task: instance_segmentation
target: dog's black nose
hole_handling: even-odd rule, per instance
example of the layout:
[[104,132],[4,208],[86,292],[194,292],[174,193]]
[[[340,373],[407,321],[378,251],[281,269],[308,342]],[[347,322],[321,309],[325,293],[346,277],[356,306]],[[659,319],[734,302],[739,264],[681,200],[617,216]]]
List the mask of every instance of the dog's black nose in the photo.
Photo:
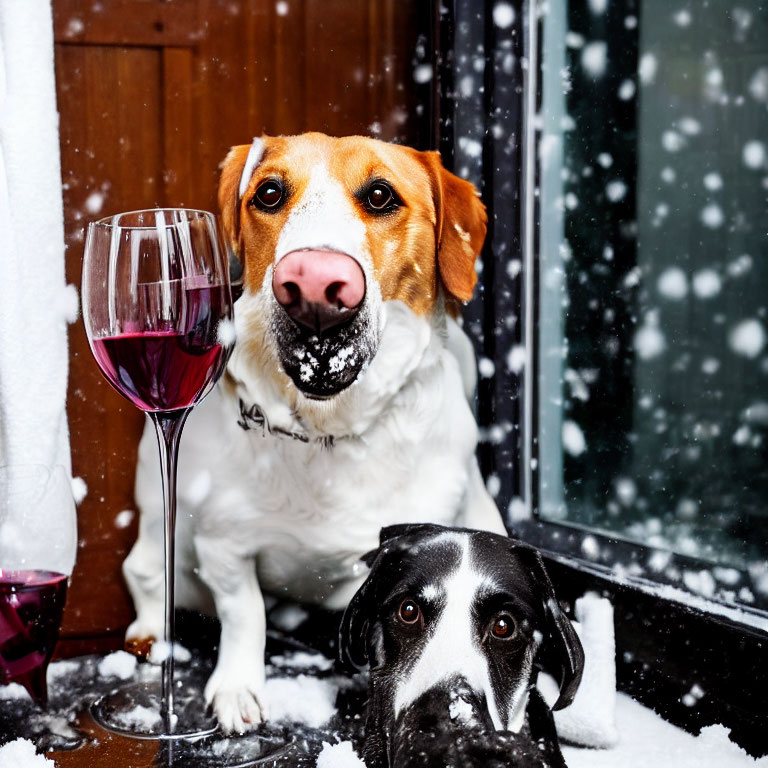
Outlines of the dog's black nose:
[[329,329],[341,324],[351,319],[357,314],[359,307],[350,308],[335,306],[328,303],[316,303],[307,301],[300,295],[296,300],[282,307],[294,322],[319,336]]
[[275,298],[293,321],[318,335],[331,328],[345,322],[355,316],[365,296],[365,278],[361,266],[347,254],[330,251],[299,250],[286,254],[278,263],[274,272],[272,284]]

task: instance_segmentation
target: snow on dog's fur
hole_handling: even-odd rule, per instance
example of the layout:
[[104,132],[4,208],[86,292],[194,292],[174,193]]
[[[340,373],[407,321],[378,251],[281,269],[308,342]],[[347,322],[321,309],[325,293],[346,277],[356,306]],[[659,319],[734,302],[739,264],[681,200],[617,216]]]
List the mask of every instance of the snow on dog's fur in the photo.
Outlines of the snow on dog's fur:
[[[344,612],[339,645],[342,660],[356,669],[371,664],[364,758],[370,768],[405,767],[428,765],[495,765],[546,766],[563,766],[552,716],[534,688],[536,670],[543,667],[555,675],[561,687],[556,710],[570,704],[581,679],[584,655],[579,638],[560,608],[539,553],[526,544],[493,533],[429,525],[397,526],[382,530],[380,547],[365,556],[371,572]],[[507,736],[496,736],[496,731],[508,731]]]
[[[476,278],[473,266],[485,235],[485,211],[472,186],[442,169],[439,156],[360,137],[335,139],[315,133],[293,137],[265,138],[232,149],[222,165],[219,198],[225,237],[244,267],[244,287],[235,309],[237,342],[225,377],[216,391],[192,413],[181,441],[177,552],[179,604],[217,612],[222,626],[218,660],[205,692],[225,730],[243,730],[268,715],[264,689],[265,618],[262,590],[343,609],[366,575],[358,559],[376,545],[382,525],[428,521],[504,532],[503,523],[483,484],[474,455],[478,433],[468,401],[475,381],[470,343],[452,317],[459,302],[469,300]],[[140,535],[123,568],[138,612],[126,639],[135,646],[163,635],[162,507],[154,436],[146,432],[141,444],[135,496],[141,509]],[[318,300],[293,282],[325,268],[340,271]]]

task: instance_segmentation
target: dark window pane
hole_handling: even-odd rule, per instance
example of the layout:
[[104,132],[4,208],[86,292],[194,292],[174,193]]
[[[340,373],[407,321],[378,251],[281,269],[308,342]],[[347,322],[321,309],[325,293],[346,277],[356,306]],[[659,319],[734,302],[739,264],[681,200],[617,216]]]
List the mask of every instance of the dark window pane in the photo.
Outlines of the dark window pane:
[[[540,516],[751,572],[755,585],[768,587],[768,205],[768,5],[715,0],[707,3],[609,2],[601,12],[590,2],[551,3],[543,25],[541,139],[539,143],[540,217],[539,362]],[[730,573],[722,568],[712,572],[726,588]],[[752,602],[746,590],[734,598]]]

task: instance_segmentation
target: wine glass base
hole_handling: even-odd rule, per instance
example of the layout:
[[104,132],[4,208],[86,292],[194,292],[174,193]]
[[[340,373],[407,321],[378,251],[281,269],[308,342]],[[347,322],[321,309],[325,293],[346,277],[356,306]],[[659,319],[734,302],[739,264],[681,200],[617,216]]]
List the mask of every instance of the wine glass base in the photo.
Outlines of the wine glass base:
[[243,735],[229,736],[221,731],[215,718],[206,713],[203,691],[203,677],[197,669],[177,667],[174,685],[174,727],[171,733],[167,732],[160,710],[161,690],[157,667],[146,670],[152,677],[134,683],[130,683],[99,698],[90,707],[91,716],[99,727],[119,736],[159,742],[158,765],[172,765],[178,768],[220,768],[221,764],[233,768],[243,768],[262,765],[274,765],[276,760],[288,757],[295,752],[295,745],[282,729],[263,725]]
[[167,729],[160,710],[161,694],[159,681],[140,682],[126,685],[96,700],[91,706],[91,713],[97,724],[109,731],[120,735],[143,740],[160,740],[199,739],[214,733],[219,729],[215,717],[207,714],[202,691],[185,680],[176,680],[172,729]]

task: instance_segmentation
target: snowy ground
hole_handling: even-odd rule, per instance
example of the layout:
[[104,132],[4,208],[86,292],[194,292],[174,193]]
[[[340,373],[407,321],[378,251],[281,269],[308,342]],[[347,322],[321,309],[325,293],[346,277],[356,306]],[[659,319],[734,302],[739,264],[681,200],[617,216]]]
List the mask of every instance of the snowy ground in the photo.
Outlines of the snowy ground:
[[[726,730],[720,726],[706,727],[699,736],[693,736],[671,725],[624,694],[617,696],[616,719],[620,742],[613,749],[597,750],[567,746],[563,750],[569,768],[768,768],[768,758],[753,759],[729,741]],[[329,662],[322,657],[288,653],[278,657],[278,664],[274,666],[272,686],[281,719],[290,732],[308,737],[309,749],[297,763],[296,755],[286,758],[285,766],[301,765],[322,768],[365,768],[356,756],[336,715],[335,699],[339,689],[345,687],[345,681],[323,669]],[[32,743],[21,744],[14,740],[21,734],[4,732],[0,737],[0,768],[53,768],[53,762],[43,761],[43,755],[35,753]],[[51,676],[59,686],[66,686],[68,677],[94,670],[95,664],[78,665],[70,661],[51,665]],[[6,716],[13,707],[26,715],[25,694],[18,688],[4,688],[0,708]],[[211,757],[226,746],[219,742],[206,757]],[[102,670],[115,666],[111,661]],[[298,709],[295,705],[298,701],[305,702]],[[295,676],[284,678],[285,671]],[[323,676],[318,679],[312,678],[315,673]],[[244,749],[236,749],[241,756]],[[227,762],[216,762],[225,767]]]
[[[699,736],[694,736],[670,724],[623,693],[617,696],[616,719],[619,731],[619,743],[613,749],[599,750],[567,746],[562,749],[569,768],[750,768],[768,766],[768,757],[756,761],[729,740],[726,729],[721,726],[711,726],[703,729]],[[349,741],[334,745],[326,744],[318,757],[317,768],[364,768],[364,764],[356,756]]]
[[[268,683],[274,720],[265,734],[279,744],[290,742],[290,748],[275,764],[281,768],[364,768],[349,742],[360,738],[366,683],[362,675],[351,679],[333,670],[331,644],[325,644],[322,651],[296,639],[295,631],[281,639],[274,633],[268,645]],[[141,664],[121,651],[106,657],[89,657],[52,663],[48,673],[51,703],[48,713],[36,709],[23,689],[14,685],[0,688],[0,768],[53,768],[53,762],[45,759],[46,750],[73,749],[83,743],[77,719],[89,701],[127,679],[159,676],[159,667]],[[768,757],[754,760],[729,740],[725,727],[707,726],[698,737],[674,727],[624,694],[615,697],[615,725],[619,736],[615,747],[601,750],[564,745],[563,753],[570,768],[768,768]],[[255,737],[233,738],[218,736],[177,751],[170,760],[176,768],[227,768],[259,753]],[[594,670],[588,676],[596,685],[584,687],[586,707],[572,713],[570,727],[580,723],[577,735],[586,736],[584,717],[612,725],[614,719],[594,706],[596,701],[608,699]],[[580,628],[585,647],[592,648],[591,629],[599,629],[610,617],[600,615],[600,605],[584,602]],[[212,660],[211,652],[198,649],[185,661],[179,660],[179,669],[207,678]],[[310,622],[314,642],[318,642],[317,622]],[[594,728],[588,733],[595,744]],[[605,627],[598,634],[606,640]],[[561,717],[558,727],[567,725]],[[599,655],[593,648],[593,659]]]
[[619,734],[619,743],[615,748],[608,750],[595,750],[573,747],[564,747],[563,752],[569,768],[743,768],[768,767],[768,757],[757,760],[750,757],[728,739],[727,730],[721,726],[712,726],[703,729],[697,738],[671,725],[650,710],[645,708],[626,695],[620,693],[617,697],[616,718]]

